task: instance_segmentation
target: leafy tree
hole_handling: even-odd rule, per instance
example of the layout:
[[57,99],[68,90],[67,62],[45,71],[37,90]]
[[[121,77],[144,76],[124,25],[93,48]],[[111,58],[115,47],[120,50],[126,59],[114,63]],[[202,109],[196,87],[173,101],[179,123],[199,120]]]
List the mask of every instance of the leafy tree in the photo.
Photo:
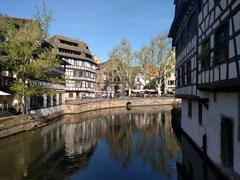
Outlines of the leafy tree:
[[144,46],[141,50],[136,53],[135,56],[137,60],[141,70],[141,74],[145,77],[145,81],[148,82],[149,86],[154,88],[158,90],[158,94],[161,95],[161,89],[163,85],[164,81],[164,77],[165,78],[173,72],[175,71],[175,61],[174,56],[175,58],[174,52],[171,48],[171,40],[165,35],[161,35],[151,40],[150,44],[148,46]]
[[50,12],[48,12],[45,5],[44,5],[42,13],[39,11],[35,19],[32,20],[25,23],[19,23],[13,20],[9,22],[0,21],[0,30],[1,34],[3,34],[5,38],[4,42],[0,43],[0,50],[2,55],[0,56],[1,68],[8,72],[8,76],[13,76],[15,79],[11,87],[11,90],[15,91],[18,95],[19,102],[21,103],[24,109],[24,113],[26,110],[26,98],[37,95],[41,95],[44,93],[53,93],[53,90],[47,89],[46,87],[40,86],[36,84],[36,80],[41,80],[50,82],[57,83],[61,81],[59,77],[54,75],[52,72],[60,66],[59,62],[56,56],[50,47],[44,46],[44,42],[46,45],[46,39],[48,35],[47,31],[51,17]]
[[128,93],[130,97],[131,94],[131,90],[134,84],[134,79],[136,75],[136,72],[133,67],[133,55],[130,44],[129,43],[127,40],[122,40],[121,44],[110,52],[109,57],[108,70],[114,85],[114,83],[121,84],[123,89],[128,89],[129,93]]

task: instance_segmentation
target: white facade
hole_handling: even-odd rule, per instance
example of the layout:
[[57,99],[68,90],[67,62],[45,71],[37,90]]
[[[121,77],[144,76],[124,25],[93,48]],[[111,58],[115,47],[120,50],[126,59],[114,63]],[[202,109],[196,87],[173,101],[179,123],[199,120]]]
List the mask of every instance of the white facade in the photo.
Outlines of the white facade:
[[169,35],[173,38],[173,43],[176,47],[177,78],[176,79],[177,85],[176,96],[183,98],[182,115],[182,128],[193,141],[204,153],[204,149],[206,149],[207,156],[227,174],[234,177],[240,174],[240,78],[240,0],[208,0],[196,1],[192,0],[184,1],[178,0],[176,3],[176,16]]
[[175,72],[172,73],[170,73],[166,78],[165,76],[164,83],[164,94],[167,94],[171,95],[175,94],[176,86],[176,79]]
[[80,99],[83,97],[94,97],[95,93],[96,77],[96,63],[86,43],[82,42],[78,40],[58,35],[52,37],[50,41],[60,59],[68,63],[66,66],[65,75],[66,82],[65,93],[65,100]]

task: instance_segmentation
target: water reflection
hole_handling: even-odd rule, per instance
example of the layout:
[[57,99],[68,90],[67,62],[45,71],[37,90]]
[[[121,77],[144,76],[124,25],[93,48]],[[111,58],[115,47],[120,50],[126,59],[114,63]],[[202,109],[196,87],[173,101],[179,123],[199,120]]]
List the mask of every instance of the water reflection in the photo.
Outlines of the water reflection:
[[178,180],[183,180],[187,179],[196,180],[228,180],[228,178],[222,173],[218,170],[217,170],[215,166],[205,159],[204,161],[204,158],[196,147],[192,145],[188,139],[183,135],[181,136],[182,148],[182,162],[177,164],[178,174]]
[[171,117],[170,108],[151,107],[149,108],[133,108],[130,112],[124,108],[90,112],[79,115],[71,116],[67,116],[60,120],[44,128],[11,137],[0,141],[0,179],[64,179],[68,178],[99,179],[149,179],[153,178],[166,179],[177,179],[176,162],[180,157],[180,149],[171,127]]

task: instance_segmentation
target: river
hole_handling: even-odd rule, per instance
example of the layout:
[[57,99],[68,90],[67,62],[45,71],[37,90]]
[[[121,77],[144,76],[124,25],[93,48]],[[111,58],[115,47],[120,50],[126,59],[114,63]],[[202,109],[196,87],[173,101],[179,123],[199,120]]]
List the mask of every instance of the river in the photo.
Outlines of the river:
[[[100,110],[74,115],[67,115],[42,128],[19,134],[0,140],[0,180],[6,180],[31,179],[42,180],[47,179],[51,180],[72,179],[87,179],[91,180],[98,179],[112,179],[116,180],[121,179],[139,179],[150,179],[171,180],[184,179],[183,175],[187,177],[190,174],[184,171],[184,163],[180,165],[186,157],[190,157],[188,150],[190,145],[184,139],[183,143],[187,149],[183,152],[181,143],[176,137],[171,125],[172,118],[171,107],[165,106],[160,107],[155,106],[151,107],[134,107],[130,110],[125,108],[119,108]],[[199,177],[205,177],[204,172]],[[194,162],[190,165],[194,168]],[[192,168],[190,173],[194,173]],[[193,151],[192,154],[196,157]]]

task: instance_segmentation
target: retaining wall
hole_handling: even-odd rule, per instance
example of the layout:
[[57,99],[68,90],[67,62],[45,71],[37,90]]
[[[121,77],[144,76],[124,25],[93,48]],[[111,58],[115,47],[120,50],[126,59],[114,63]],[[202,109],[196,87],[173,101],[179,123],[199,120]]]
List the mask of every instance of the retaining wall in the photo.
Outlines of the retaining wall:
[[122,107],[126,107],[127,103],[131,103],[131,106],[144,106],[149,105],[147,106],[168,105],[172,105],[175,103],[181,103],[181,100],[168,97],[162,98],[147,98],[127,99],[97,100],[90,102],[75,104],[67,104],[59,106],[34,110],[29,111],[29,116],[23,115],[4,118],[0,118],[0,138],[6,137],[14,134],[29,130],[46,125],[48,122],[66,114],[76,114],[91,111],[102,109]]
[[159,105],[172,105],[175,103],[181,103],[181,100],[179,99],[170,98],[166,97],[168,98],[146,98],[126,99],[118,99],[102,101],[97,101],[85,103],[75,104],[67,104],[63,107],[64,109],[64,113],[67,114],[81,113],[83,112],[90,111],[98,109],[102,109],[120,107],[126,107],[128,102],[132,103],[131,104],[131,106],[144,106],[148,105],[152,106]]

